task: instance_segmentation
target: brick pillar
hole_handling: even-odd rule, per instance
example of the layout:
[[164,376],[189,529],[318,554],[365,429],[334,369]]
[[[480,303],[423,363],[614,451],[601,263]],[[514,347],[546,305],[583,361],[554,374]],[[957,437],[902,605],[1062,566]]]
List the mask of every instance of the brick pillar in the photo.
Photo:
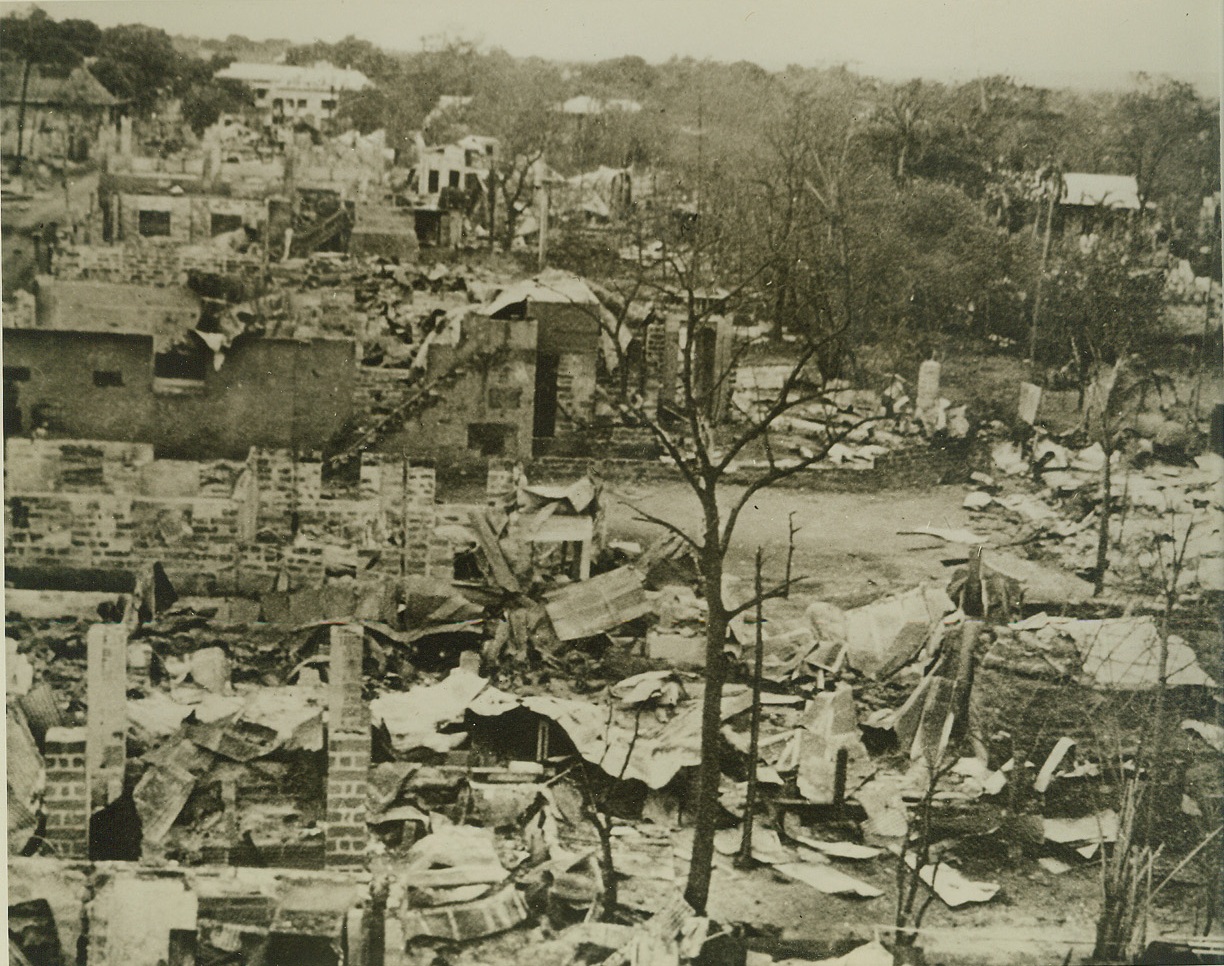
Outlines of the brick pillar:
[[127,628],[119,624],[94,624],[89,627],[87,634],[87,693],[88,709],[87,722],[86,763],[89,775],[91,806],[97,810],[122,795],[126,754]]
[[406,468],[404,504],[403,535],[405,554],[405,573],[427,575],[430,552],[430,541],[435,525],[436,510],[435,505],[436,484],[435,469],[431,466],[410,466]]
[[366,799],[371,750],[371,739],[368,709],[362,698],[362,664],[364,649],[364,632],[359,625],[335,625],[330,631],[328,734],[328,769],[326,791],[325,864],[330,867],[359,867],[363,865],[368,834],[366,822]]
[[46,818],[45,839],[53,848],[56,855],[64,858],[87,859],[89,822],[91,813],[86,762],[86,728],[55,727],[48,730],[44,741],[46,776],[44,807]]

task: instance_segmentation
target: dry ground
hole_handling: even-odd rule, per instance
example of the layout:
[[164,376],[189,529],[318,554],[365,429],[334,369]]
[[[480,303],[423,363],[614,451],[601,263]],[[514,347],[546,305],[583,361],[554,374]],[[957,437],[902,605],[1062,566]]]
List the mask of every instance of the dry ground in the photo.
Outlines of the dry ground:
[[[750,580],[755,547],[765,547],[768,566],[777,574],[785,564],[789,514],[793,512],[797,533],[793,574],[807,577],[800,594],[845,605],[865,602],[894,590],[899,591],[929,579],[947,579],[949,572],[940,562],[958,551],[929,536],[898,535],[898,531],[923,526],[969,528],[985,535],[991,533],[986,520],[975,518],[960,506],[966,490],[958,486],[941,486],[919,491],[910,490],[873,493],[825,493],[792,488],[766,490],[756,495],[737,523],[728,570]],[[683,483],[632,484],[619,482],[606,484],[604,492],[609,534],[647,544],[662,532],[658,526],[636,520],[635,507],[694,531],[701,515],[695,496]],[[726,503],[740,490],[727,487]]]

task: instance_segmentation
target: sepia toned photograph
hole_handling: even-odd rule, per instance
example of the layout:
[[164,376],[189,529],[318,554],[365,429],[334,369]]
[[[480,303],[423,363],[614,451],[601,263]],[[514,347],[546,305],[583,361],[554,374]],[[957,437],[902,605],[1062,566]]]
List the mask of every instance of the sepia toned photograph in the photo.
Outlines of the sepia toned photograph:
[[0,120],[8,945],[9,966],[1002,966],[1224,963],[1224,392],[1220,112],[1224,9],[1214,0],[758,0],[40,0],[0,3]]

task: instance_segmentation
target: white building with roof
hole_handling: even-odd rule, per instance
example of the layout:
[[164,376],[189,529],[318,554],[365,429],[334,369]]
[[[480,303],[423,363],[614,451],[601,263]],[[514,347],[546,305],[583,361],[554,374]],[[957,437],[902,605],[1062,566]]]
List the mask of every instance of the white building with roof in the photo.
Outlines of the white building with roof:
[[346,91],[361,91],[373,85],[361,71],[337,67],[327,62],[317,62],[311,66],[236,62],[217,72],[216,77],[242,81],[253,91],[256,106],[266,123],[280,123],[301,120],[319,125],[335,116],[340,94]]
[[417,147],[418,155],[417,176],[419,193],[428,197],[431,203],[436,205],[441,191],[446,188],[459,189],[469,192],[486,190],[488,173],[496,155],[498,142],[495,138],[478,135],[467,135],[454,143],[442,145],[425,145],[422,139],[418,139]]
[[1092,207],[1138,211],[1141,207],[1137,182],[1134,176],[1127,175],[1072,172],[1063,175],[1063,185],[1059,203],[1065,206]]
[[1060,194],[1058,199],[1059,215],[1055,229],[1063,232],[1091,238],[1104,231],[1127,224],[1142,210],[1137,180],[1129,175],[1072,172],[1063,174]]

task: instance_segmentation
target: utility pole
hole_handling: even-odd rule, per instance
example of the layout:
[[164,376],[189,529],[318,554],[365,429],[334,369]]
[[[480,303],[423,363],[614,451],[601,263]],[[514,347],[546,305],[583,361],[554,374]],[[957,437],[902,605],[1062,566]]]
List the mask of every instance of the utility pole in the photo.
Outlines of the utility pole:
[[537,188],[537,213],[539,237],[538,248],[538,270],[543,271],[546,266],[547,254],[547,243],[549,212],[549,189],[546,168],[541,157]]

